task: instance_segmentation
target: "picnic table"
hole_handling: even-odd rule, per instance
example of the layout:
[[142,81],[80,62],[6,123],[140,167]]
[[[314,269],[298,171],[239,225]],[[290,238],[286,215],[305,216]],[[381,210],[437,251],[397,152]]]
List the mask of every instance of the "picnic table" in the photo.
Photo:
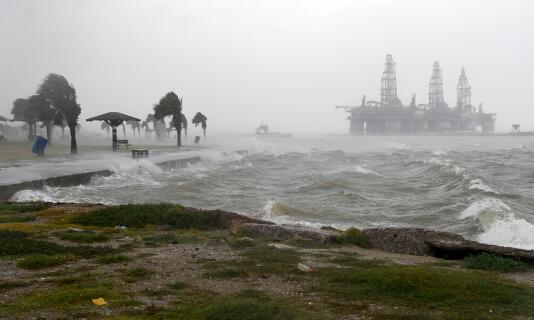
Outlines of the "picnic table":
[[143,157],[148,157],[149,153],[149,150],[147,149],[133,149],[131,150],[132,154],[132,158]]

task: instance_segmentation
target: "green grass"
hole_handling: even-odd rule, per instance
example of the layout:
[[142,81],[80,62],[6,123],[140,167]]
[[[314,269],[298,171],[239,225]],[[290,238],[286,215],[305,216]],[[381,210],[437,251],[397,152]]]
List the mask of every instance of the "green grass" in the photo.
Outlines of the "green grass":
[[98,307],[94,306],[91,300],[95,298],[104,298],[108,304],[108,307],[130,306],[139,304],[126,292],[122,292],[115,283],[107,281],[103,282],[94,281],[89,286],[85,283],[79,284],[71,284],[54,286],[45,290],[35,290],[26,294],[17,296],[13,300],[0,304],[0,317],[11,318],[16,318],[20,317],[27,318],[31,316],[33,318],[39,313],[44,311],[49,314],[49,318],[75,319],[82,318],[101,318],[98,312]]
[[114,254],[110,255],[105,255],[101,256],[96,259],[96,262],[100,264],[110,264],[128,262],[132,260],[132,258],[124,255],[118,254]]
[[364,248],[368,248],[371,246],[370,245],[367,238],[359,229],[352,227],[348,229],[347,229],[343,234],[336,236],[334,240],[335,243],[347,244],[351,244],[359,246]]
[[253,240],[249,238],[245,237],[241,238],[235,238],[228,240],[228,242],[229,246],[235,249],[243,249],[253,247],[257,245],[257,243]]
[[[374,265],[366,263],[345,268],[330,268],[322,269],[318,272],[319,280],[316,290],[330,299],[336,301],[336,309],[350,312],[353,307],[350,302],[356,300],[375,304],[401,306],[420,311],[441,313],[444,319],[498,319],[520,315],[534,315],[534,290],[530,287],[522,286],[502,279],[494,274],[471,271],[457,271],[431,267],[386,265]],[[491,308],[492,313],[488,313]]]
[[40,202],[20,203],[0,202],[0,223],[14,223],[25,222],[29,221],[34,220],[33,212],[38,211],[49,207],[45,204]]
[[48,207],[48,205],[44,203],[40,202],[17,203],[7,202],[0,202],[0,215],[22,213],[39,211]]
[[489,270],[503,272],[513,272],[522,271],[526,269],[526,265],[519,261],[512,259],[486,253],[475,256],[466,257],[463,261],[466,268],[472,269]]
[[297,251],[290,249],[278,249],[265,245],[261,245],[243,250],[240,254],[241,260],[219,261],[199,261],[207,272],[202,276],[214,278],[231,278],[251,276],[266,276],[275,274],[285,276],[298,274],[297,264],[300,262],[300,256]]
[[60,256],[40,254],[35,254],[24,257],[16,263],[17,267],[25,269],[34,270],[46,268],[56,266],[63,264],[70,259],[66,256]]
[[50,242],[34,239],[28,234],[20,231],[4,230],[0,230],[0,257],[5,256],[10,256],[34,254],[56,255],[61,254],[70,254],[86,258],[104,254],[109,254],[114,252],[114,249],[107,247],[77,246],[61,246]]
[[189,320],[298,320],[302,320],[331,319],[315,307],[307,305],[301,302],[297,298],[285,299],[274,298],[256,290],[246,290],[235,294],[225,295],[216,295],[212,293],[196,290],[185,290],[180,297],[180,303],[171,308],[156,315],[151,315],[145,318],[157,317],[166,319]]
[[163,204],[132,204],[109,207],[87,213],[73,218],[70,222],[83,225],[91,225],[103,227],[111,227],[121,225],[133,228],[142,228],[149,225],[167,225],[176,229],[188,229],[209,230],[224,229],[226,226],[220,214],[216,211],[205,211],[186,208],[182,206],[162,203]]
[[109,240],[109,236],[101,233],[82,231],[74,231],[70,230],[64,232],[60,235],[60,239],[73,242],[80,243],[105,242]]

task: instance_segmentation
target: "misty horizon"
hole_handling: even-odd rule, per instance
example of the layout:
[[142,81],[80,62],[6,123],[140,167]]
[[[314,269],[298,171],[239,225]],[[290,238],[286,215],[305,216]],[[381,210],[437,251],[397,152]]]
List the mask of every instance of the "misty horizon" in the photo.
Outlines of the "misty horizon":
[[528,1],[467,1],[463,2],[443,1],[433,2],[413,1],[398,3],[391,1],[335,1],[327,3],[316,1],[276,1],[264,2],[228,1],[215,3],[192,1],[175,2],[167,1],[19,1],[0,3],[2,51],[0,94],[0,115],[9,117],[14,99],[31,96],[48,73],[63,74],[77,91],[82,111],[79,122],[91,129],[84,119],[109,111],[118,111],[143,119],[166,92],[173,91],[183,98],[184,114],[190,119],[198,110],[208,116],[210,129],[215,132],[250,133],[262,122],[268,123],[272,130],[299,133],[348,133],[347,114],[334,108],[338,105],[358,105],[365,94],[369,100],[380,100],[380,79],[386,54],[392,54],[397,66],[398,97],[406,106],[415,92],[418,105],[428,103],[428,85],[434,61],[439,61],[443,72],[445,102],[454,107],[456,100],[456,86],[461,68],[465,67],[473,94],[473,107],[483,103],[484,111],[497,114],[496,131],[509,132],[513,123],[520,123],[523,131],[534,130],[534,120],[530,120],[529,76],[534,66],[529,54],[533,25],[530,19],[534,11]]

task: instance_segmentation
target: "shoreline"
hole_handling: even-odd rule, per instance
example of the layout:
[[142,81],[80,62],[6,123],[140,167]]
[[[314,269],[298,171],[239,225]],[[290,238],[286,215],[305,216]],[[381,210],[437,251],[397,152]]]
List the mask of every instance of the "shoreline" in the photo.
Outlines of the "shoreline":
[[[48,319],[71,318],[143,319],[158,318],[197,319],[242,318],[245,314],[251,319],[273,319],[273,314],[281,314],[277,319],[493,319],[527,319],[534,310],[534,251],[499,247],[490,255],[495,261],[522,268],[475,270],[467,264],[469,259],[486,256],[481,252],[463,252],[463,259],[457,255],[436,257],[436,247],[463,250],[477,244],[452,234],[412,228],[349,230],[345,232],[331,228],[314,229],[288,225],[280,225],[222,210],[204,210],[168,204],[150,204],[111,206],[99,204],[48,203],[18,203],[0,202],[0,237],[4,245],[0,250],[0,317],[22,319],[43,317]],[[473,267],[479,269],[488,267],[488,263]],[[411,254],[391,252],[411,250]],[[430,244],[432,251],[421,250]],[[106,302],[97,306],[94,300]]]

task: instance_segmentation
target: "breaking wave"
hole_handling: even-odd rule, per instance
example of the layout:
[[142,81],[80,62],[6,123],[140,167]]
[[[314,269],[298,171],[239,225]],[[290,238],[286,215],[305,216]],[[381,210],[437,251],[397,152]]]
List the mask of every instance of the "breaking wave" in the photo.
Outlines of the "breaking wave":
[[499,199],[493,198],[484,198],[474,202],[460,214],[459,219],[475,218],[480,223],[481,232],[474,236],[475,240],[483,243],[527,249],[534,249],[534,224],[530,223],[524,219],[516,217],[512,211],[511,207]]

